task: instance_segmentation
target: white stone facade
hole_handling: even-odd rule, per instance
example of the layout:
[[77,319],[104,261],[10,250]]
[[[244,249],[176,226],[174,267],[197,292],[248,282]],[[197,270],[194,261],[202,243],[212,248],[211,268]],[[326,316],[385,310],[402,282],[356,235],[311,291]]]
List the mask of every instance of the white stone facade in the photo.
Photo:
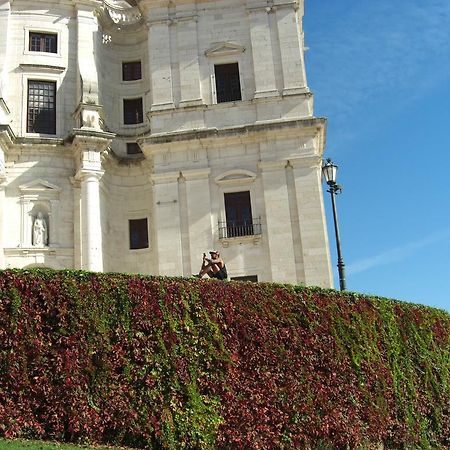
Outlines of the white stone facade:
[[[188,276],[199,271],[202,253],[216,247],[225,259],[230,277],[257,276],[258,281],[274,281],[331,287],[332,281],[321,181],[321,164],[327,121],[313,116],[313,98],[307,86],[303,55],[303,0],[140,0],[136,1],[90,0],[0,0],[0,268],[42,266],[54,268],[79,268],[88,270]],[[36,131],[30,123],[34,108],[49,108],[31,99],[30,85],[43,82],[55,85],[53,131]],[[230,212],[226,210],[225,195],[249,191],[253,221],[243,231],[230,231]],[[223,102],[219,68],[235,67],[240,86],[239,98]],[[148,244],[131,249],[130,232],[131,221],[147,226]],[[45,243],[31,231],[38,216],[46,222]],[[141,73],[129,81],[124,72],[124,65],[139,61]],[[142,102],[142,112],[127,120],[128,102]],[[127,144],[138,143],[142,153],[127,154]],[[46,35],[51,35],[51,47],[39,47]],[[34,91],[37,96],[42,95],[40,84]]]

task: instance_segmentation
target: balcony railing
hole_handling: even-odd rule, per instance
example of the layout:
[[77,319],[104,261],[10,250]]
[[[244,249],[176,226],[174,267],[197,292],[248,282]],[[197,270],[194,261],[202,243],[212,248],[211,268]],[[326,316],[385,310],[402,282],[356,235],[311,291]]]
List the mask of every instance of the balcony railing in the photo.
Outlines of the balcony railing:
[[252,236],[261,235],[261,218],[251,218],[253,219],[218,222],[219,234],[219,238],[222,239],[239,237],[248,236]]

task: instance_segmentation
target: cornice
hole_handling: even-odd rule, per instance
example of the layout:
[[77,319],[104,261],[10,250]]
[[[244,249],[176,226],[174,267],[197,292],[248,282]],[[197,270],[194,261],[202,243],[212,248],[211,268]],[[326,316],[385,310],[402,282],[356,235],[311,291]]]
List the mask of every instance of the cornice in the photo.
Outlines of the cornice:
[[299,119],[276,121],[270,121],[262,123],[248,124],[240,126],[223,128],[212,128],[166,133],[155,134],[139,139],[143,145],[160,145],[186,141],[210,139],[227,138],[234,136],[248,136],[258,134],[278,133],[282,130],[291,131],[296,130],[307,131],[311,130],[315,133],[317,132],[324,133],[326,122],[326,118],[310,118],[306,119]]
[[12,146],[16,139],[16,137],[14,133],[9,125],[0,125],[0,142],[8,148]]

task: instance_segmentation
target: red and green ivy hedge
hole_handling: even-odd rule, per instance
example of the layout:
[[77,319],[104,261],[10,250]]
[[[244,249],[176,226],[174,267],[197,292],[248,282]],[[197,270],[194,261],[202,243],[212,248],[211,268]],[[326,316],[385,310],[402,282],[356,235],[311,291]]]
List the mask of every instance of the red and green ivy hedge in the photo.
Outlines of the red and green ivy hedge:
[[0,436],[51,439],[69,442],[88,442],[156,449],[321,449],[368,448],[383,442],[386,448],[450,448],[450,315],[444,311],[383,299],[306,287],[181,279],[49,270],[9,271],[0,271]]

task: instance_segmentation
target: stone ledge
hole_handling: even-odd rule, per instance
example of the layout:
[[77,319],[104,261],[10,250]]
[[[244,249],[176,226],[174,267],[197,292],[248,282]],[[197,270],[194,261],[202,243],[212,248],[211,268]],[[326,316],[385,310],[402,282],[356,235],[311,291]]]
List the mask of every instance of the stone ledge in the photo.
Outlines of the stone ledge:
[[274,121],[270,121],[259,123],[249,124],[233,127],[228,127],[220,129],[216,128],[201,129],[167,133],[155,134],[138,140],[143,144],[155,145],[183,141],[198,140],[211,138],[226,137],[237,135],[274,131],[282,129],[286,129],[301,128],[305,129],[310,128],[323,128],[326,124],[326,118],[309,118],[307,119],[301,119]]

